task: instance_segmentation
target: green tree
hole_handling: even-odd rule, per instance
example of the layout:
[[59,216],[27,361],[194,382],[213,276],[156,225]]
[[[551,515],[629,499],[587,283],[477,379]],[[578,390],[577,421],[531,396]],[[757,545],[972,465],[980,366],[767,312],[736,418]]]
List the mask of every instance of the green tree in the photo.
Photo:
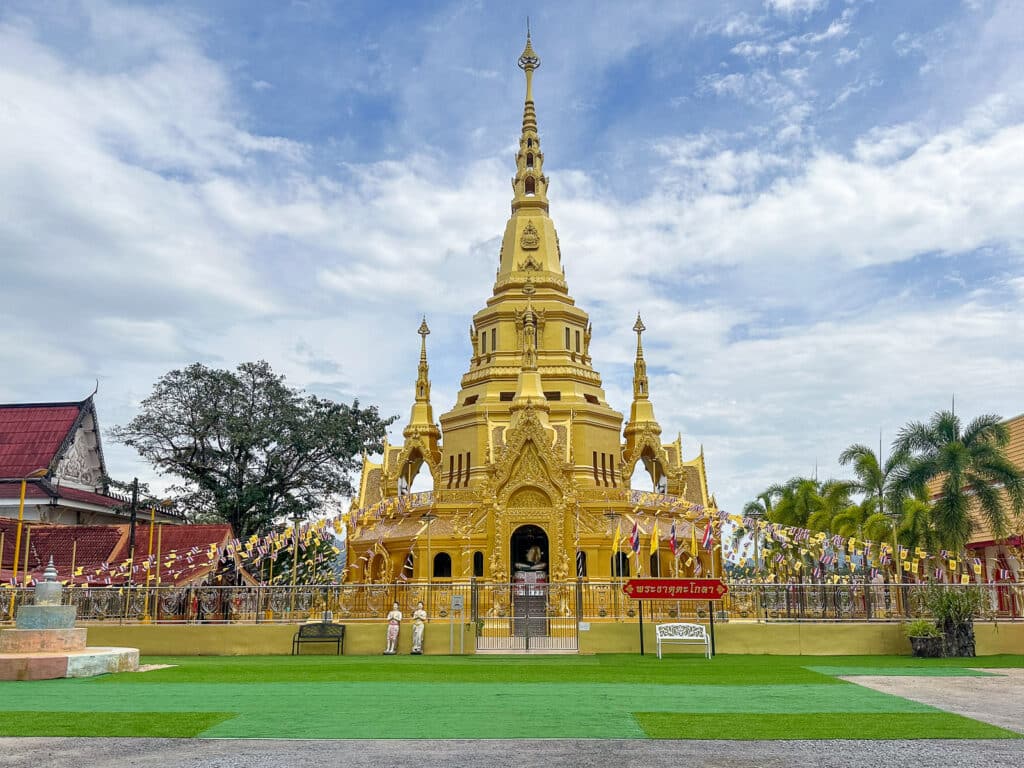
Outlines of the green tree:
[[356,400],[351,406],[305,394],[286,385],[284,377],[274,374],[268,363],[261,361],[241,364],[235,371],[209,368],[198,363],[163,375],[143,402],[139,413],[126,425],[111,429],[112,438],[136,449],[159,473],[178,478],[178,501],[197,519],[218,519],[230,523],[238,538],[267,532],[276,520],[295,514],[304,515],[352,493],[352,473],[359,468],[362,452],[381,451],[386,428],[395,418],[381,419],[375,406],[361,408]]
[[775,489],[777,499],[768,520],[788,526],[806,528],[812,516],[821,509],[823,502],[819,492],[819,485],[817,481],[811,478],[795,477]]
[[1024,474],[1006,458],[1005,448],[1009,441],[1009,433],[999,416],[981,415],[962,430],[960,418],[950,411],[938,411],[927,424],[913,421],[899,432],[893,448],[907,455],[907,464],[898,471],[894,482],[896,490],[924,495],[931,483],[936,497],[931,506],[929,521],[938,543],[957,552],[966,545],[973,531],[972,500],[997,540],[1006,537],[1011,516],[1018,517],[1024,512]]

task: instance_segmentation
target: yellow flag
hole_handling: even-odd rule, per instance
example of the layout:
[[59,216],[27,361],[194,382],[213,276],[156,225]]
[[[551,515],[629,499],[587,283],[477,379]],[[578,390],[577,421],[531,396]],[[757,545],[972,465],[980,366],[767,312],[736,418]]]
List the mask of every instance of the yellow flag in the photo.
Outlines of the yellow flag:
[[970,584],[970,576],[967,574],[962,574],[961,577],[961,584]]
[[650,553],[652,556],[658,552],[659,544],[659,536],[657,522],[656,520],[651,534]]
[[696,554],[697,552],[696,526],[691,521],[691,553]]
[[615,534],[613,541],[613,553],[617,553],[619,551],[621,538],[621,522],[618,522]]

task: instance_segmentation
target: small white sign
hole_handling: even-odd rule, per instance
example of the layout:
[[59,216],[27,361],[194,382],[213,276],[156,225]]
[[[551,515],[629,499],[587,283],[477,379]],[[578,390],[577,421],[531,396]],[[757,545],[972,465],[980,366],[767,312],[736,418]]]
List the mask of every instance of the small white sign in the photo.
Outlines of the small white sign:
[[462,611],[464,608],[464,596],[460,595],[453,595],[452,597],[451,606],[453,611]]
[[579,622],[578,627],[579,631],[589,631],[591,627],[589,622]]

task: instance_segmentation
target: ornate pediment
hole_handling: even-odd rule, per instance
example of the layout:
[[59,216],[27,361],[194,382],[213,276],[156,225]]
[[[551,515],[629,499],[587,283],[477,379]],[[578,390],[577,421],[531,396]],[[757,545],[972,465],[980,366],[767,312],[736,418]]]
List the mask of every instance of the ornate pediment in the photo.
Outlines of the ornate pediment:
[[89,413],[82,420],[75,431],[74,436],[67,448],[64,450],[54,475],[62,484],[71,484],[90,489],[96,489],[102,486],[105,473],[93,416]]
[[563,500],[573,493],[572,489],[570,468],[558,454],[553,444],[553,434],[540,420],[537,410],[529,404],[520,411],[514,425],[506,430],[504,436],[505,444],[496,450],[492,484],[497,502],[502,506],[507,506],[511,497],[527,487],[543,493],[549,498],[545,507]]

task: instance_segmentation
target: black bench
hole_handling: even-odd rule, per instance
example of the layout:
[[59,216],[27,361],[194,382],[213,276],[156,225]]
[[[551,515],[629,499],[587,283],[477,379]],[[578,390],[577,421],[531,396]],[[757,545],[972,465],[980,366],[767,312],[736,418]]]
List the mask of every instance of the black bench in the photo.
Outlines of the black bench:
[[323,622],[300,625],[298,632],[293,636],[292,655],[298,655],[300,645],[306,643],[336,643],[338,656],[343,654],[345,625]]

